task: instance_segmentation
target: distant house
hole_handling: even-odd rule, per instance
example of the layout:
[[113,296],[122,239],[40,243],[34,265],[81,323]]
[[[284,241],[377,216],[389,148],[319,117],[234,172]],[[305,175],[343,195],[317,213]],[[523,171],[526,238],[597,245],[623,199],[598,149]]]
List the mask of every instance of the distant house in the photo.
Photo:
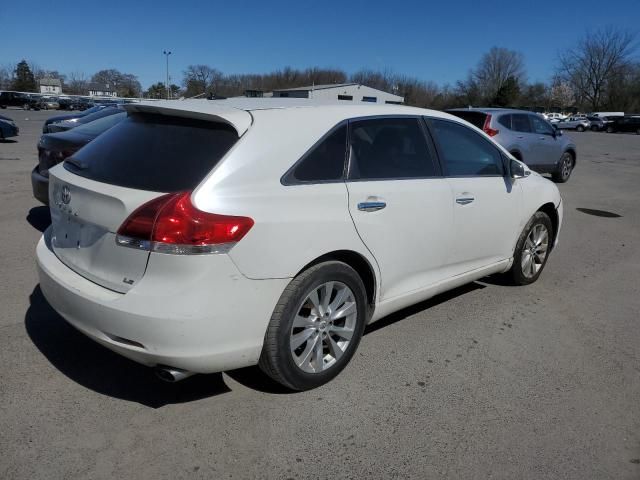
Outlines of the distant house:
[[39,92],[42,94],[62,94],[62,83],[60,79],[56,78],[43,78],[38,81]]
[[402,104],[404,101],[404,97],[356,83],[346,83],[342,84],[337,84],[317,85],[275,90],[273,92],[273,97],[308,98],[339,100],[358,102],[386,104]]
[[117,92],[115,87],[107,83],[106,84],[98,83],[93,82],[88,85],[88,95],[92,97],[117,97]]

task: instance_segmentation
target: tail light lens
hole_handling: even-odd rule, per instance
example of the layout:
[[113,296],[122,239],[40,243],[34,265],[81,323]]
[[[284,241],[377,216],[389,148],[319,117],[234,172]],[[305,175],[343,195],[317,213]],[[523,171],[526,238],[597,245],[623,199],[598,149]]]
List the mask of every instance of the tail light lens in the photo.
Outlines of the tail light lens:
[[483,131],[488,134],[491,138],[492,137],[498,134],[499,130],[491,128],[490,125],[492,116],[490,115],[492,114],[487,114],[483,127]]
[[137,209],[126,219],[117,232],[116,241],[119,245],[170,254],[192,254],[227,253],[252,228],[254,221],[248,217],[215,214],[201,211],[191,203],[191,192],[180,192],[161,196],[146,203]]
[[44,175],[48,175],[48,169],[49,169],[56,165],[75,153],[78,149],[58,150],[51,150],[38,146],[39,156],[39,172]]

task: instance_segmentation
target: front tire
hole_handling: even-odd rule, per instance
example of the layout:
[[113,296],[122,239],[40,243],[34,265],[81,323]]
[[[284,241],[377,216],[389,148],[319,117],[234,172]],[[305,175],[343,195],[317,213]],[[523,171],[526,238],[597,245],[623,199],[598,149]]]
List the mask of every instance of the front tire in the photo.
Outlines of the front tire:
[[572,171],[574,167],[574,159],[571,153],[565,152],[561,158],[558,167],[557,171],[552,175],[553,180],[558,183],[566,183],[569,179],[571,175]]
[[613,127],[609,126],[607,126],[606,131],[608,133],[614,133],[614,131],[615,131]]
[[545,212],[537,211],[527,224],[518,240],[514,254],[513,264],[508,274],[515,285],[526,285],[535,282],[539,277],[546,264],[552,246],[553,232],[552,222]]
[[267,330],[259,364],[263,372],[282,385],[292,390],[299,391],[311,389],[327,383],[341,372],[351,359],[361,339],[368,315],[366,291],[361,278],[355,270],[342,262],[330,261],[312,266],[294,278],[284,291],[273,313]]
[[580,132],[584,132],[585,128],[581,125],[580,124],[577,128],[577,131]]

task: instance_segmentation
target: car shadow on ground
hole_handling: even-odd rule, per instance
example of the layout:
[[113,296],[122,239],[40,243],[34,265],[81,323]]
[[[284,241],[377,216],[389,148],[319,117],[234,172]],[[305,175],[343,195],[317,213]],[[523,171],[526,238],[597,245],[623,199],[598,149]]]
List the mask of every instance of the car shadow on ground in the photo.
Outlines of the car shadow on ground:
[[[38,284],[30,296],[30,305],[25,317],[26,331],[36,347],[59,371],[77,383],[96,392],[113,397],[136,402],[152,408],[158,408],[170,404],[182,403],[223,394],[231,391],[221,374],[195,375],[177,383],[167,383],[156,377],[150,368],[138,364],[115,353],[88,338],[70,325],[52,308],[44,297]],[[486,287],[481,284],[474,282],[449,291],[385,317],[365,328],[366,335],[398,322],[408,317],[468,293]],[[256,366],[225,372],[231,378],[247,388],[270,394],[285,394],[294,393],[269,378]]]
[[41,232],[44,232],[49,226],[51,222],[50,210],[48,206],[41,205],[30,209],[26,218],[27,221],[32,227]]
[[9,144],[13,143],[17,143],[17,140],[9,139],[0,139],[0,143],[5,143]]

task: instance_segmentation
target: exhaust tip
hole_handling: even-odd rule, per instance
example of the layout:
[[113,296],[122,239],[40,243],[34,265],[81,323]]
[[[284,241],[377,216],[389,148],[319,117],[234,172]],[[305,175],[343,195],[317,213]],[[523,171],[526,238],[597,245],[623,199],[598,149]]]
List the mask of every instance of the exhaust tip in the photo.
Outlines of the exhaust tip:
[[156,367],[155,372],[157,377],[162,380],[169,383],[174,383],[182,380],[194,375],[194,372],[191,372],[179,369],[168,367]]

